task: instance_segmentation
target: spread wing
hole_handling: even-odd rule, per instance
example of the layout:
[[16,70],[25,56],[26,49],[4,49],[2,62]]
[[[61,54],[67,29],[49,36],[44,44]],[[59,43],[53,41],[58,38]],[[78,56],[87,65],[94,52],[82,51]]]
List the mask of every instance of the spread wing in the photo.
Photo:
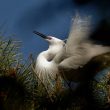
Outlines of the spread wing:
[[[70,32],[69,36],[67,40],[67,42],[65,46],[61,52],[56,55],[55,60],[56,61],[59,63],[59,67],[66,68],[71,68],[76,69],[81,66],[85,64],[87,61],[85,60],[89,60],[88,58],[84,57],[84,55],[86,56],[85,54],[87,53],[85,47],[86,49],[86,45],[82,45],[85,43],[83,42],[86,42],[89,36],[92,33],[91,30],[92,32],[91,27],[91,21],[90,17],[83,16],[79,16],[78,13],[73,20],[72,26]],[[83,57],[82,55],[83,53]]]
[[92,40],[88,38],[92,33],[93,29],[91,24],[91,20],[90,17],[88,17],[76,15],[76,16],[73,21],[73,22],[67,42],[62,51],[58,53],[56,57],[55,56],[56,61],[60,61],[58,63],[58,67],[61,74],[65,75],[67,79],[69,78],[75,81],[79,81],[79,78],[83,77],[85,75],[81,73],[82,69],[83,66],[87,63],[95,56],[99,55],[103,53],[108,52],[110,51],[110,47],[105,47],[101,45],[98,45],[90,41]]
[[72,23],[73,21],[70,31],[69,36],[67,40],[66,47],[66,51],[70,53],[73,51],[74,47],[76,47],[76,46],[81,44],[81,42],[86,42],[86,41],[91,33],[92,33],[91,30],[92,32],[91,20],[90,16],[81,16],[78,14],[76,14],[75,18],[74,16]]

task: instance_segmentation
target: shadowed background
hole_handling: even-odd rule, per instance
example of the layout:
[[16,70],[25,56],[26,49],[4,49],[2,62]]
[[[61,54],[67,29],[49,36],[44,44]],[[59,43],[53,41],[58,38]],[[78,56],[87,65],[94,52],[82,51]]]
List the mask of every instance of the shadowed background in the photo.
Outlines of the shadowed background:
[[[68,35],[72,17],[74,16],[76,11],[77,11],[81,14],[90,15],[92,15],[92,22],[94,23],[94,27],[98,28],[97,27],[103,19],[104,22],[107,21],[106,25],[110,23],[109,17],[110,18],[109,10],[110,12],[109,4],[110,4],[109,0],[101,0],[103,1],[97,0],[84,0],[82,3],[82,0],[30,0],[9,0],[11,1],[5,0],[0,0],[0,31],[3,35],[20,40],[23,42],[22,45],[22,51],[25,58],[27,58],[29,55],[31,53],[36,54],[35,55],[42,51],[47,49],[48,46],[47,43],[40,38],[35,36],[33,33],[33,30],[36,30],[45,34],[55,36],[62,39],[66,38]],[[98,36],[96,31],[94,35],[92,36]],[[95,37],[96,41],[98,39],[99,41],[100,37],[97,38]],[[106,31],[107,29],[103,28],[101,31],[105,29]],[[108,35],[109,33],[109,28],[108,30]]]

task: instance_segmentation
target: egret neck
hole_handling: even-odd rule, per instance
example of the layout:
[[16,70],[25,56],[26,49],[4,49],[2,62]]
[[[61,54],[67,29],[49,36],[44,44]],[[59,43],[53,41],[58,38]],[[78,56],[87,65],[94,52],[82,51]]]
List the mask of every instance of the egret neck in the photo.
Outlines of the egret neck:
[[49,43],[49,47],[48,50],[41,52],[38,56],[36,62],[35,70],[38,77],[46,86],[50,86],[50,85],[52,86],[54,81],[56,78],[57,74],[59,74],[58,71],[59,73],[58,69],[58,65],[55,63],[54,58],[60,51],[62,51],[63,48],[65,44],[64,41],[57,38],[51,36],[47,36],[42,34],[38,32],[33,32],[36,34],[40,36],[44,39]]

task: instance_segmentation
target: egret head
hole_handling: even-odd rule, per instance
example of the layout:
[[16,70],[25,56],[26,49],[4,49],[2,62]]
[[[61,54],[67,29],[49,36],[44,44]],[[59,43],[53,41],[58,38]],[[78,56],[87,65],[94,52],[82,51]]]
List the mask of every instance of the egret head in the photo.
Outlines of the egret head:
[[35,31],[33,31],[33,33],[41,37],[47,41],[50,43],[48,44],[55,45],[65,45],[65,42],[62,40],[52,36],[47,36],[39,32]]

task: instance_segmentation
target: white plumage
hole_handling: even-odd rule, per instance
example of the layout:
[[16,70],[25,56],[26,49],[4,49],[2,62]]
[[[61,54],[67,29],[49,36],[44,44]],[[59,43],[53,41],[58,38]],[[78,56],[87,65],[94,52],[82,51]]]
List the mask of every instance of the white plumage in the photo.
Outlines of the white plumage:
[[61,52],[65,44],[64,41],[54,37],[50,36],[46,37],[45,35],[45,41],[46,39],[49,43],[49,47],[48,50],[44,51],[39,54],[37,58],[35,67],[35,71],[40,80],[41,80],[47,88],[47,86],[50,87],[50,86],[53,87],[54,83],[52,82],[55,82],[57,75],[58,77],[59,72],[58,68],[58,64],[55,64],[57,63],[53,60],[57,54]]
[[[92,42],[89,38],[92,32],[92,26],[90,17],[86,17],[84,16],[82,17],[78,15],[77,14],[73,21],[72,27],[68,38],[66,43],[64,43],[64,41],[54,37],[50,36],[46,36],[38,32],[33,32],[36,34],[42,37],[49,42],[49,46],[48,50],[44,51],[38,55],[36,62],[35,71],[37,75],[47,87],[50,83],[50,85],[52,84],[52,80],[54,81],[57,75],[59,75],[59,68],[63,69],[74,70],[84,66],[84,65],[94,57],[103,53],[109,52],[110,51],[110,47],[108,46],[105,47],[101,45],[98,45]],[[70,74],[74,74],[74,71],[73,72]],[[65,72],[64,74],[66,74]]]

